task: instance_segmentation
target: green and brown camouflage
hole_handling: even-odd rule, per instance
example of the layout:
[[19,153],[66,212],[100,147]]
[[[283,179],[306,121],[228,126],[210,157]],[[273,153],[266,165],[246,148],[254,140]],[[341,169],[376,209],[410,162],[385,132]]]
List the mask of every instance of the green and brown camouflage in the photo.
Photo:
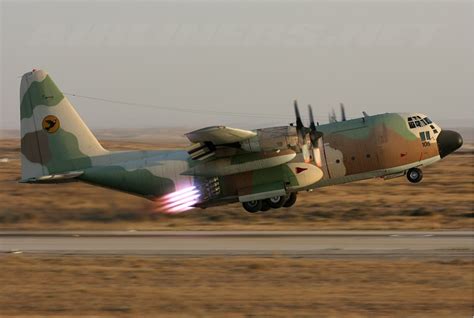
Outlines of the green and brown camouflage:
[[295,125],[266,128],[249,131],[220,126],[204,128],[186,135],[193,144],[188,150],[111,152],[104,149],[84,123],[67,98],[58,88],[47,73],[41,69],[23,74],[20,91],[22,182],[34,183],[65,182],[77,180],[118,190],[156,200],[175,197],[177,202],[166,205],[175,207],[182,203],[186,189],[191,189],[194,198],[188,205],[203,207],[239,201],[244,202],[287,196],[291,193],[331,185],[377,177],[403,176],[407,171],[434,163],[461,146],[463,138],[455,132],[443,130],[426,116],[418,113],[388,113],[320,125],[314,128],[321,137],[314,143],[308,130],[300,138]]

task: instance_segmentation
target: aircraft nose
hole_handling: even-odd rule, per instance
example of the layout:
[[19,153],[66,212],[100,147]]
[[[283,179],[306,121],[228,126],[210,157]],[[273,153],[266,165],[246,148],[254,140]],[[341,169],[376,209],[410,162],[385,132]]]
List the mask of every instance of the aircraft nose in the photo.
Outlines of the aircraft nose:
[[458,133],[454,131],[448,130],[442,130],[438,136],[437,138],[437,142],[439,150],[440,157],[442,158],[448,155],[458,149],[462,146],[463,142],[462,136]]

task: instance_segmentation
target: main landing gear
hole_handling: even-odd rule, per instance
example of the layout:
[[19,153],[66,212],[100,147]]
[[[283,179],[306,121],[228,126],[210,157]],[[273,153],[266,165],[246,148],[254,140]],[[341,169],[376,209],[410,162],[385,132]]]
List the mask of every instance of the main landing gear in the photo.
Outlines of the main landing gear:
[[297,193],[293,192],[286,196],[278,196],[263,200],[255,200],[242,203],[243,207],[247,212],[254,213],[261,211],[263,212],[272,209],[277,209],[283,207],[290,207],[296,203],[297,197]]
[[412,168],[408,170],[406,174],[407,176],[408,181],[409,181],[412,183],[418,183],[422,180],[423,176],[423,171],[418,168]]

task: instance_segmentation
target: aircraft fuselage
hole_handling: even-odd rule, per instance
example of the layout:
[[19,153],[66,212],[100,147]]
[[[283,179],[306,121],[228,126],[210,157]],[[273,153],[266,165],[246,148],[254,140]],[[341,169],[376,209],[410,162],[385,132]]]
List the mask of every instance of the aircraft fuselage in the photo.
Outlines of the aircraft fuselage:
[[[291,126],[276,127],[257,130],[258,135],[253,143],[254,150],[271,152],[278,148],[295,150],[297,156],[288,163],[307,163],[317,166],[324,174],[318,182],[298,188],[293,186],[292,191],[300,191],[378,177],[392,177],[404,175],[410,168],[426,166],[439,160],[446,154],[440,153],[440,145],[437,140],[440,135],[445,133],[440,127],[431,121],[411,128],[408,120],[411,116],[413,122],[424,120],[426,116],[419,114],[404,114],[388,113],[339,122],[319,125],[317,129],[323,133],[318,155],[313,149],[301,149],[297,142],[296,130]],[[116,153],[96,158],[94,166],[87,170],[79,179],[89,183],[97,184],[154,199],[188,187],[219,186],[219,193],[197,204],[201,207],[239,201],[239,197],[253,191],[264,192],[278,187],[279,182],[285,188],[287,174],[278,166],[265,169],[247,171],[219,177],[201,177],[182,175],[196,164],[185,151],[143,151],[128,153]],[[423,141],[420,132],[424,135]]]

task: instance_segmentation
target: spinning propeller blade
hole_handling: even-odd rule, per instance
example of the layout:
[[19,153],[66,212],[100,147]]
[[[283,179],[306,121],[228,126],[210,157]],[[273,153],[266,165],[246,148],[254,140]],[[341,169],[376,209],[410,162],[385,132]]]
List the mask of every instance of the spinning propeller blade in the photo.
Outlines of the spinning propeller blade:
[[304,142],[304,137],[306,134],[306,127],[304,127],[299,110],[298,105],[296,99],[294,102],[294,108],[296,119],[296,127],[298,138],[299,143],[301,146]]
[[340,103],[341,115],[341,121],[346,121],[346,117],[345,108],[343,103]]
[[313,147],[314,148],[318,148],[318,139],[322,137],[322,132],[317,131],[313,115],[312,106],[308,104],[308,108],[310,120],[310,125],[309,132],[311,143]]

